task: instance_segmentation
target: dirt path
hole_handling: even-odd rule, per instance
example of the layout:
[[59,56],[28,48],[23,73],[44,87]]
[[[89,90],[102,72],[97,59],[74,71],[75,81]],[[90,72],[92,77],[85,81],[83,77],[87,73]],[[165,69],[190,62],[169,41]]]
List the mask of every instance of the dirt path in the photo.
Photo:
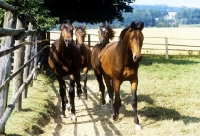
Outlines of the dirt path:
[[[132,135],[136,133],[135,126],[133,122],[133,115],[132,117],[133,112],[130,104],[128,104],[130,109],[130,110],[127,111],[124,106],[121,107],[120,112],[121,114],[119,116],[119,121],[115,122],[112,120],[110,112],[110,106],[108,103],[106,109],[102,109],[100,99],[99,101],[98,94],[98,85],[96,80],[93,76],[89,75],[88,84],[88,100],[84,100],[82,97],[80,100],[75,100],[76,110],[77,119],[77,123],[75,123],[71,120],[70,116],[70,112],[66,111],[66,118],[61,118],[60,115],[60,96],[57,94],[54,95],[56,96],[52,96],[52,101],[53,99],[55,104],[58,111],[56,117],[51,119],[48,125],[47,125],[42,129],[46,132],[40,135],[45,136],[98,136],[115,136],[125,135],[127,136]],[[57,89],[58,91],[58,84],[56,81],[53,85],[53,89]],[[125,111],[127,112],[126,113],[122,113]]]

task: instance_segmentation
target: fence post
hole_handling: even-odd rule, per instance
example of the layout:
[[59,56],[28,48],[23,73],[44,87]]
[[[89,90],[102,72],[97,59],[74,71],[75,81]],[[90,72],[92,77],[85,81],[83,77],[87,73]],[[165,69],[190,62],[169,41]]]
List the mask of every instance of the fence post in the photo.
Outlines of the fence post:
[[[16,72],[24,63],[24,46],[14,51],[14,63],[13,72]],[[22,85],[23,81],[23,70],[20,72],[14,77],[12,81],[13,83],[13,97],[15,93],[17,93],[18,90],[21,85]],[[24,27],[25,25],[25,20],[24,16],[19,18],[17,18],[17,22],[16,29],[26,28]],[[15,109],[16,111],[20,111],[22,108],[22,94],[21,94],[15,104]],[[19,39],[15,41],[15,45],[17,45],[23,42],[24,41],[24,37],[23,39]]]
[[168,60],[168,38],[165,38],[165,42],[166,50],[166,57]]
[[[11,72],[12,63],[11,60],[11,53],[10,53],[6,55],[1,57],[0,60],[0,85],[8,78]],[[4,17],[3,28],[15,28],[16,26],[16,16],[17,16],[16,12],[6,11]],[[9,85],[6,85],[4,89],[0,92],[0,117],[2,116],[7,106],[8,97]],[[1,43],[1,48],[0,50],[4,50],[9,48],[13,46],[14,42],[14,40],[13,36],[5,36],[7,37],[3,37]],[[5,129],[5,126],[1,127],[4,129],[0,130],[0,134],[3,134]]]
[[[42,53],[41,60],[41,68],[45,68],[44,67],[48,62],[48,48],[46,48],[42,51],[41,55]],[[42,31],[42,39],[44,40],[45,39],[46,41],[47,37],[46,31]],[[43,43],[42,41],[42,47],[44,47],[48,44],[45,40]]]
[[[30,47],[30,57],[31,59],[34,55],[34,47],[35,49],[34,44],[31,44]],[[34,66],[34,61],[32,61],[31,63],[30,61],[29,69],[29,73],[28,76],[30,74]],[[33,42],[34,38],[33,40],[33,36],[32,35],[29,42]],[[33,79],[30,83],[30,86],[34,85],[33,84]],[[33,26],[32,27],[33,29]]]
[[[35,43],[34,48],[35,46],[34,54],[36,55],[38,51],[38,43],[36,42],[37,40],[37,36],[39,35],[35,35],[33,38]],[[34,71],[33,79],[37,79],[37,73],[38,69],[36,68],[35,73]],[[36,66],[37,68],[37,61],[38,63],[37,58],[36,56],[34,59],[34,69]]]
[[90,43],[90,34],[88,34],[88,46],[90,47],[91,46]]
[[[28,62],[30,58],[30,51],[31,45],[27,44],[25,46],[25,51],[24,64]],[[24,80],[28,77],[29,73],[29,65],[28,65],[24,68],[23,79]],[[28,85],[27,84],[23,92],[23,98],[27,98]],[[31,41],[32,36],[30,35],[29,36],[28,35],[26,39],[28,42],[32,42]],[[29,30],[31,31],[33,26],[32,26],[31,22],[29,22],[28,29]]]

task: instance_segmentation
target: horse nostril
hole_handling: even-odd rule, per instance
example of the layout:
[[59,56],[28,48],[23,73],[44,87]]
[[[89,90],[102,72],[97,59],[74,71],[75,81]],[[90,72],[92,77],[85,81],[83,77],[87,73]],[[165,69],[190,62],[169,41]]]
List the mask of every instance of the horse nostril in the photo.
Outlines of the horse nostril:
[[135,55],[133,55],[133,59],[136,63],[137,60],[137,56]]

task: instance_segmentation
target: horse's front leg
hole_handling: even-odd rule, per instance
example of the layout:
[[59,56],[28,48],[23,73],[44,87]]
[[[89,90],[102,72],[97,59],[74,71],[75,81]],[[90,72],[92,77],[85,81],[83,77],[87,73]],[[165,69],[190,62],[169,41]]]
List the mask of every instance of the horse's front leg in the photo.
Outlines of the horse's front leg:
[[113,103],[113,96],[114,88],[113,90],[112,80],[109,79],[111,78],[104,76],[104,79],[107,87],[107,91],[109,98],[108,102],[109,101],[111,105],[111,114],[114,115],[114,111],[115,111]]
[[131,100],[131,104],[134,111],[134,121],[136,125],[136,129],[141,130],[139,129],[143,129],[142,128],[139,123],[138,115],[137,108],[137,93],[138,79],[132,81],[130,81],[131,85],[131,91],[132,95]]
[[113,120],[117,120],[119,116],[119,110],[121,106],[120,90],[120,86],[122,82],[121,81],[117,79],[113,79],[113,85],[115,96],[113,107]]
[[83,74],[84,72],[83,77],[82,79],[84,83],[83,89],[84,91],[84,95],[83,93],[85,99],[87,99],[87,78],[88,68],[86,67],[84,68],[83,69]]
[[81,85],[80,80],[81,80],[80,77],[80,71],[78,70],[74,73],[74,77],[77,87],[77,99],[79,100],[82,93]]
[[106,103],[104,94],[105,92],[105,86],[103,82],[103,79],[101,74],[98,74],[98,72],[94,70],[94,73],[96,77],[98,83],[99,89],[100,98],[102,101],[102,106],[105,106],[105,102]]
[[68,76],[70,77],[69,92],[68,91],[70,99],[71,111],[72,115],[71,113],[71,119],[74,119],[72,120],[77,121],[77,118],[75,114],[75,101],[74,103],[75,95],[75,88],[74,90],[75,84],[75,80],[73,75]]
[[65,114],[66,106],[68,102],[66,94],[66,85],[63,79],[61,78],[63,77],[56,76],[57,79],[59,84],[59,91],[61,98],[62,110],[61,117],[65,117]]

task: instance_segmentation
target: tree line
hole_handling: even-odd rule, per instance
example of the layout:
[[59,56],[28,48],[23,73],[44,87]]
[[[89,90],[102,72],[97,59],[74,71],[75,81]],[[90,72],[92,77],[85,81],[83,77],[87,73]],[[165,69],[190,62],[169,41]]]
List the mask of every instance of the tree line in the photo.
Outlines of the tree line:
[[[165,5],[132,5],[132,6],[134,10],[131,12],[124,12],[123,11],[122,16],[124,19],[123,21],[114,20],[109,24],[114,28],[123,28],[129,25],[134,20],[139,22],[143,21],[145,25],[145,27],[177,27],[181,25],[188,25],[195,24],[193,25],[199,24],[200,27],[200,9],[198,8],[189,8],[184,6],[178,7],[173,7]],[[91,23],[87,24],[87,28],[90,29],[98,28],[100,25],[100,23],[94,24],[89,24]],[[167,19],[166,17],[168,16],[169,12],[176,12],[176,14],[174,18],[172,19]],[[82,25],[82,23],[76,22],[75,21],[76,25]]]
[[[173,7],[165,5],[135,5],[133,0],[116,1],[116,0],[71,0],[65,1],[67,0],[32,0],[34,1],[26,0],[3,0],[6,2],[14,6],[21,13],[27,13],[35,18],[36,22],[40,29],[50,30],[52,29],[56,29],[60,28],[55,25],[61,23],[63,19],[68,19],[77,25],[82,25],[83,23],[87,23],[87,28],[98,28],[101,23],[106,23],[110,24],[114,28],[122,28],[127,26],[133,21],[143,21],[146,27],[177,27],[180,25],[196,24],[200,24],[200,8],[188,8],[184,6],[180,7]],[[176,12],[175,18],[171,19],[166,19],[169,12]],[[0,9],[0,24],[2,27],[3,19],[3,14],[6,10]],[[89,2],[91,4],[85,4]]]

